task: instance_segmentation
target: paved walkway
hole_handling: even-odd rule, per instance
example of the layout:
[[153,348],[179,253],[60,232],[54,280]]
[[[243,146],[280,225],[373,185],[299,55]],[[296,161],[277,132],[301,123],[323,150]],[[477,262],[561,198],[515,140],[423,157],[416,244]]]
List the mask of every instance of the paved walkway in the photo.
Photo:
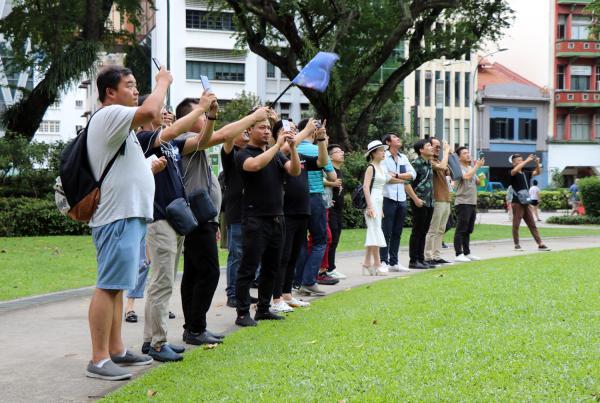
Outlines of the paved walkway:
[[[90,288],[74,291],[71,297],[60,300],[50,297],[22,300],[18,302],[0,303],[0,344],[2,348],[2,359],[0,363],[0,401],[14,402],[53,401],[80,401],[95,400],[125,383],[94,380],[85,377],[84,370],[90,356],[90,345],[87,318]],[[330,293],[387,278],[362,276],[360,269],[362,252],[339,253],[339,269],[350,277],[335,286],[323,287]],[[208,319],[211,330],[228,333],[237,329],[234,324],[235,310],[225,306],[225,277],[223,272]],[[511,241],[473,243],[473,253],[483,258],[515,256]],[[548,239],[547,244],[556,250],[600,247],[600,237],[580,237],[575,238]],[[169,336],[174,344],[181,344],[182,316],[178,286],[170,308],[178,317],[170,322]],[[137,324],[124,323],[124,338],[129,348],[139,351],[142,342],[143,316]],[[527,253],[537,253],[536,245],[528,240],[521,243]],[[407,251],[401,248],[401,261],[407,265]],[[139,301],[136,306],[138,313],[143,312],[144,301]],[[443,256],[449,260],[453,254],[446,248]],[[132,368],[136,376],[147,368]],[[394,274],[388,277],[403,275],[407,274]]]

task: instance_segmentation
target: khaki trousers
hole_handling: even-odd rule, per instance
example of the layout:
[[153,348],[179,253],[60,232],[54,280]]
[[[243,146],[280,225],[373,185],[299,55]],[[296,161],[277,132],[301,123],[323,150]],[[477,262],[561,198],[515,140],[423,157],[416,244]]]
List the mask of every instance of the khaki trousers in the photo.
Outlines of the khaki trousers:
[[432,219],[426,236],[425,251],[425,261],[440,259],[440,256],[443,238],[446,228],[446,226],[451,210],[449,202],[443,202],[435,201]]
[[151,342],[151,346],[158,348],[167,342],[167,324],[169,308],[169,302],[174,286],[179,258],[182,250],[184,237],[177,234],[166,220],[159,220],[147,225],[147,243],[149,255],[151,262],[149,283],[147,287],[144,321],[144,342]]

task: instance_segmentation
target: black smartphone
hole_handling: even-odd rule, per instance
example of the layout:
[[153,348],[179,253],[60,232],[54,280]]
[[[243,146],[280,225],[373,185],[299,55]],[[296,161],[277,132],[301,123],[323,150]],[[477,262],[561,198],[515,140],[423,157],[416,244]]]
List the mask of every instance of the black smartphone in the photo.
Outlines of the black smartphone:
[[152,56],[152,61],[153,61],[158,70],[160,70],[161,66],[159,60],[157,58],[153,57]]
[[478,159],[482,159],[485,158],[485,154],[482,150],[481,152],[480,150]]

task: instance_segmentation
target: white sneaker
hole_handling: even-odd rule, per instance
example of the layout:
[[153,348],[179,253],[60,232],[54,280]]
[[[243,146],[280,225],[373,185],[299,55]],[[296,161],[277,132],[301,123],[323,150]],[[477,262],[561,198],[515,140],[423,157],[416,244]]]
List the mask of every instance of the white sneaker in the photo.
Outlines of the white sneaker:
[[310,306],[310,303],[305,301],[299,300],[295,298],[291,298],[293,299],[284,302],[289,306],[294,308],[301,307],[306,307]]
[[392,272],[410,272],[410,269],[400,264],[395,264],[397,265],[391,266],[389,267],[389,271]]
[[481,258],[475,255],[471,254],[467,255],[465,257],[472,261],[480,261],[481,259]]
[[381,266],[377,268],[377,271],[381,273],[389,273],[389,266],[387,264],[383,263],[382,264]]
[[275,304],[271,305],[271,311],[281,313],[285,313],[292,312],[295,310],[284,301],[282,299],[281,301]]
[[461,254],[457,256],[456,257],[454,260],[456,262],[465,262],[463,263],[469,262],[472,260],[470,259],[463,254]]
[[328,272],[329,276],[339,279],[346,279],[347,277],[347,276],[340,272],[336,270],[332,270],[334,271]]

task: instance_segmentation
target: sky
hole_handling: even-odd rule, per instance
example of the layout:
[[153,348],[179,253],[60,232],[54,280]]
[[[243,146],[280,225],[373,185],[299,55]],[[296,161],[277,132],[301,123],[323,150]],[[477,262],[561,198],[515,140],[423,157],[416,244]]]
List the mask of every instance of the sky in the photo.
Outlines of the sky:
[[488,44],[485,50],[480,51],[481,55],[494,50],[504,48],[509,49],[489,57],[490,62],[499,62],[514,71],[542,87],[550,86],[549,82],[551,62],[550,7],[554,0],[507,0],[515,12],[515,18],[511,27],[505,31],[505,35],[497,44]]

